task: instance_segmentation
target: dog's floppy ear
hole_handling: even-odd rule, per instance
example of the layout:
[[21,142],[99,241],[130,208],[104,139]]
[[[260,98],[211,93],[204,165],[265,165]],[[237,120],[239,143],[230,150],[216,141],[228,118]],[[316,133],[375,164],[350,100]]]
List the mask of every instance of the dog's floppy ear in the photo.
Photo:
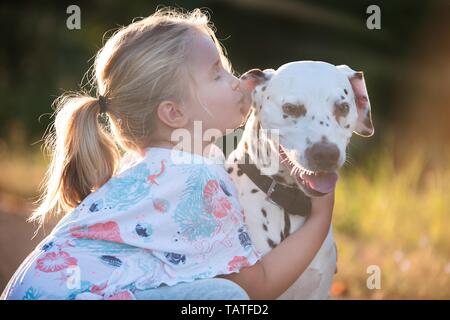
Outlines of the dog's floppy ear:
[[356,127],[354,132],[359,135],[365,137],[371,137],[374,133],[374,128],[372,123],[370,102],[366,86],[364,77],[363,72],[359,71],[355,71],[346,65],[341,65],[336,67],[340,72],[344,73],[348,78],[352,87],[353,91],[355,95],[355,100],[357,108],[357,113],[358,115]]
[[249,92],[252,92],[255,87],[269,80],[275,70],[273,69],[266,69],[263,71],[257,68],[248,71],[243,74],[240,78],[240,79],[244,81],[245,86],[245,90]]

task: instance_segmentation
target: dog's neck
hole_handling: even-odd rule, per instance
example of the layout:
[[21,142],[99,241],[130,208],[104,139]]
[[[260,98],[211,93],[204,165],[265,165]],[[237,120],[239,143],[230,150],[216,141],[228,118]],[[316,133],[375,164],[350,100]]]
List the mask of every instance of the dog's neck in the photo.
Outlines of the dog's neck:
[[[261,123],[258,114],[253,109],[246,122],[242,136],[242,137],[236,149],[235,156],[241,162],[245,161],[245,153],[247,153],[251,163],[255,164],[262,174],[270,176],[279,183],[288,186],[297,186],[294,180],[290,175],[289,171],[284,164],[280,163],[279,153],[273,143],[268,143],[266,133],[261,126]],[[275,173],[271,172],[269,174],[265,172],[264,166],[269,166],[271,159],[278,162],[278,171]],[[272,157],[268,157],[268,152],[272,152]],[[261,148],[262,142],[267,147]]]

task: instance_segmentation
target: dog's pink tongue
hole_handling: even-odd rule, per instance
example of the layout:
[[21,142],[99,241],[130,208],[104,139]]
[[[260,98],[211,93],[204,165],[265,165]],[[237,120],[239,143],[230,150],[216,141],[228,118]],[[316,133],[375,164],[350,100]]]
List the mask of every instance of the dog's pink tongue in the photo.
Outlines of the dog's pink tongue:
[[315,190],[322,193],[328,193],[332,192],[335,187],[338,177],[337,173],[332,172],[334,173],[318,173],[315,175],[308,175],[306,173],[303,177],[304,180],[307,181],[310,187]]

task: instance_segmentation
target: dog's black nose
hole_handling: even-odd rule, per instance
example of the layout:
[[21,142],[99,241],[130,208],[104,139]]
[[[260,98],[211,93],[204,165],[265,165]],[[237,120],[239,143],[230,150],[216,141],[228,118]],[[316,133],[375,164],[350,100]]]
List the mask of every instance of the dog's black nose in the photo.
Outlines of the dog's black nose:
[[317,170],[331,170],[335,169],[340,156],[340,152],[336,144],[333,143],[323,142],[313,144],[313,145],[305,150],[305,155],[311,168],[315,168]]

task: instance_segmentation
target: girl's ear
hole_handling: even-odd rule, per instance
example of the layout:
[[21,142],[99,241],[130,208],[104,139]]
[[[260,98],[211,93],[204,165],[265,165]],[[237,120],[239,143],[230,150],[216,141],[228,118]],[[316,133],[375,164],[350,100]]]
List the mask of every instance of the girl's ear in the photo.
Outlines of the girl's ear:
[[358,115],[356,127],[354,132],[359,135],[365,137],[371,137],[374,133],[374,128],[372,123],[370,102],[367,91],[364,77],[363,72],[359,71],[355,71],[346,65],[341,65],[336,67],[340,72],[344,73],[348,78],[352,87],[355,96],[355,100],[357,108],[357,113]]
[[173,128],[177,128],[181,127],[187,123],[188,118],[184,112],[185,111],[182,106],[172,101],[166,100],[161,102],[158,106],[157,115],[162,122],[168,126]]
[[244,89],[249,92],[252,92],[255,87],[269,80],[275,71],[274,69],[266,69],[263,71],[257,68],[248,71],[243,74],[240,78],[244,83]]

